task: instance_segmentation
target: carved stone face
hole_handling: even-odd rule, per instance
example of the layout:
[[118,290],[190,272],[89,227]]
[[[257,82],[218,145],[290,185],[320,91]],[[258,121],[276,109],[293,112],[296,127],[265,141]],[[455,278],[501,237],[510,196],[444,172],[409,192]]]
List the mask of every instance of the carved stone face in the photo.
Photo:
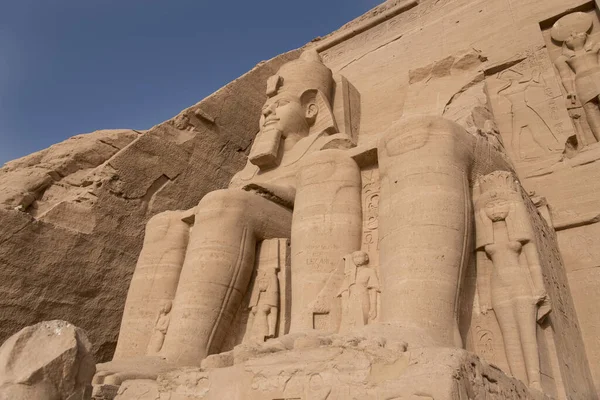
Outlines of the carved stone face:
[[509,203],[505,199],[499,198],[492,198],[485,206],[485,211],[489,219],[495,222],[505,220],[509,212]]
[[288,93],[282,93],[267,100],[262,109],[262,115],[260,121],[260,126],[262,131],[275,129],[281,132],[284,138],[291,134],[299,134],[303,136],[307,135],[309,131],[309,125],[306,116],[305,108],[301,103],[299,98]]
[[566,46],[570,49],[576,51],[581,49],[584,48],[587,38],[587,33],[583,32],[578,33],[576,32],[572,32],[569,36],[565,41]]
[[357,251],[352,254],[354,264],[357,266],[362,266],[368,264],[369,260],[368,254],[365,252],[361,251]]

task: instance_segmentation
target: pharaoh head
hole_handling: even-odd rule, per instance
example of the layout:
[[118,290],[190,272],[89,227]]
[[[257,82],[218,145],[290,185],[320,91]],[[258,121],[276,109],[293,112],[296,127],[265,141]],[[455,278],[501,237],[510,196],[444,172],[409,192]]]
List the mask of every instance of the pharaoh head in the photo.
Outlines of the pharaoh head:
[[517,182],[512,173],[507,171],[495,171],[478,179],[477,186],[474,190],[476,194],[475,206],[476,210],[476,232],[477,248],[494,242],[494,234],[493,223],[502,221],[506,221],[509,238],[517,241],[530,240],[533,236],[529,223],[529,219],[525,205],[520,193]]
[[488,218],[494,222],[505,220],[508,215],[509,209],[509,205],[507,200],[501,196],[499,197],[497,192],[493,191],[490,194],[490,198],[486,205],[484,209]]
[[352,259],[355,265],[359,267],[367,265],[369,262],[369,257],[367,253],[363,251],[356,251],[352,253]]
[[318,54],[314,49],[304,52],[299,58],[283,65],[276,74],[268,79],[266,93],[268,98],[262,109],[260,121],[260,131],[256,139],[249,158],[252,163],[262,168],[276,166],[278,157],[282,148],[280,144],[281,140],[286,141],[286,148],[310,134],[324,132],[331,133],[335,132],[336,127],[331,109],[331,104],[334,87],[334,83],[331,70],[323,64]]
[[552,37],[555,41],[560,42],[569,49],[575,51],[583,49],[586,43],[588,35],[588,32],[592,26],[592,19],[588,14],[581,12],[575,12],[561,17],[553,26],[551,32]]
[[506,171],[496,171],[488,175],[484,176],[479,179],[479,187],[481,191],[481,196],[478,201],[478,205],[484,211],[486,215],[491,221],[496,222],[506,219],[510,210],[509,202],[518,194],[515,181],[511,173]]

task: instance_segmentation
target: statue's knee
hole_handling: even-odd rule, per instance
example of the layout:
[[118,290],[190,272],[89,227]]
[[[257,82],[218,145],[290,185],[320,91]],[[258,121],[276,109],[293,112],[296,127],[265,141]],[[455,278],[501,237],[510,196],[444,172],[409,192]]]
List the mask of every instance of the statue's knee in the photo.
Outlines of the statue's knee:
[[150,226],[166,224],[173,220],[181,219],[181,211],[165,211],[155,215],[148,220],[147,225]]
[[[397,121],[381,135],[378,145],[378,153],[381,158],[390,157],[411,153],[417,157],[421,157],[422,152],[429,154],[444,154],[462,157],[471,152],[475,139],[459,125],[454,122],[441,117],[429,116],[418,116],[416,117],[404,118]],[[458,152],[455,150],[464,150]]]
[[238,189],[219,189],[221,190],[216,190],[209,193],[204,196],[199,203],[198,206],[200,208],[208,206],[212,207],[219,206],[226,207],[239,206],[243,206],[248,200],[249,193],[245,191]]
[[255,196],[254,194],[238,189],[223,189],[211,192],[203,197],[196,208],[195,216],[196,222],[217,219],[224,221],[223,218],[228,216],[228,220],[243,220],[248,214],[250,200],[249,196]]
[[262,314],[267,315],[269,314],[271,310],[271,306],[262,304],[264,305],[262,305],[260,306],[260,310]]

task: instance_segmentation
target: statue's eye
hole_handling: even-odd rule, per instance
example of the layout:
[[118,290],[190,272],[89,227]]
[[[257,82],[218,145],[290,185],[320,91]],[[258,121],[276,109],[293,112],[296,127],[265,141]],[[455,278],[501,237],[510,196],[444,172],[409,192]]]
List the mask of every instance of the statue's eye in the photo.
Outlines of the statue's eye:
[[284,105],[289,104],[289,101],[287,100],[279,100],[275,103],[276,107],[280,107]]

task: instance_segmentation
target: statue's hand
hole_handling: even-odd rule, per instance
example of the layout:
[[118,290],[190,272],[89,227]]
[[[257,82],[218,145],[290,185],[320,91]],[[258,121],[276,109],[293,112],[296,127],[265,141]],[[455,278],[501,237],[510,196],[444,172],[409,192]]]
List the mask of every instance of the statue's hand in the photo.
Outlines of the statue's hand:
[[369,320],[372,321],[377,317],[377,313],[376,309],[372,308],[370,309],[368,316]]
[[547,294],[544,294],[540,299],[537,304],[538,305],[537,314],[537,322],[542,324],[548,315],[552,310],[552,306],[549,298]]

